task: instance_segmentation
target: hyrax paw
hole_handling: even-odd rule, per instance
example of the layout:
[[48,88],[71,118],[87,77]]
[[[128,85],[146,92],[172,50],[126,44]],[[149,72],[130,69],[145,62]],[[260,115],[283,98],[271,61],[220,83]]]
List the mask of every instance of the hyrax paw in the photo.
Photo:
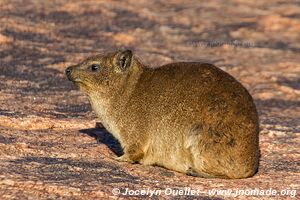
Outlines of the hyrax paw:
[[133,163],[135,162],[131,160],[128,156],[124,154],[125,155],[123,155],[119,157],[114,157],[114,160],[121,162],[126,162]]

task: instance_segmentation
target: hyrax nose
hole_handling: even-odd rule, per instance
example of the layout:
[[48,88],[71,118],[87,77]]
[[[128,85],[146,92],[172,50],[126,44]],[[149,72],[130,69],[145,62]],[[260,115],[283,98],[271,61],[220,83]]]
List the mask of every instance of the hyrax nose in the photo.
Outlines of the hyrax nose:
[[65,71],[66,75],[69,77],[72,72],[72,67],[68,67]]
[[73,66],[68,67],[65,71],[66,77],[67,75],[68,80],[72,81],[73,80],[72,76]]

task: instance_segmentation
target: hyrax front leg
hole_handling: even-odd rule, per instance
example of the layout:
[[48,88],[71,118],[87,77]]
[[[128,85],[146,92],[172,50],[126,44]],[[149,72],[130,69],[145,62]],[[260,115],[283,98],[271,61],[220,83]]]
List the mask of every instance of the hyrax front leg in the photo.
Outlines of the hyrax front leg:
[[141,145],[137,143],[135,144],[126,145],[124,149],[124,154],[121,156],[116,158],[116,160],[124,162],[137,163],[144,157],[144,152]]

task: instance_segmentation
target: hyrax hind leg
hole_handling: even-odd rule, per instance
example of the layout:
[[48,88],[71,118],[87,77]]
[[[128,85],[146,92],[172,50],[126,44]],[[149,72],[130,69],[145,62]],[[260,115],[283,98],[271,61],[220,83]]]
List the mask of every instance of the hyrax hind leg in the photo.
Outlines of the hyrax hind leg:
[[235,141],[233,137],[230,132],[225,129],[222,129],[222,127],[215,127],[198,123],[192,127],[187,135],[186,142],[186,148],[190,151],[192,164],[188,170],[187,170],[186,174],[194,176],[209,178],[229,178],[228,173],[236,167],[232,158],[231,155],[234,150]]
[[237,179],[235,178],[246,178],[254,175],[257,169],[258,163],[258,146],[255,129],[246,127],[245,126],[242,130],[239,125],[231,124],[227,124],[220,122],[216,125],[206,124],[205,125],[201,124],[194,125],[193,127],[187,135],[186,147],[188,148],[191,153],[193,166],[192,167],[194,174],[198,174],[205,177],[208,175],[214,177]]

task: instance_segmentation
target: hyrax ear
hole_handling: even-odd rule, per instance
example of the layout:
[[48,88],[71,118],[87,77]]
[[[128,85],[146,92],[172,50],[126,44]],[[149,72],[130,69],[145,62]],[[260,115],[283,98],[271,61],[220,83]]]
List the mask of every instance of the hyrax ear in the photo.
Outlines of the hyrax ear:
[[133,55],[131,50],[127,49],[121,49],[123,50],[119,50],[116,54],[114,58],[114,64],[118,70],[123,72],[124,71],[125,71],[131,66],[132,58]]

